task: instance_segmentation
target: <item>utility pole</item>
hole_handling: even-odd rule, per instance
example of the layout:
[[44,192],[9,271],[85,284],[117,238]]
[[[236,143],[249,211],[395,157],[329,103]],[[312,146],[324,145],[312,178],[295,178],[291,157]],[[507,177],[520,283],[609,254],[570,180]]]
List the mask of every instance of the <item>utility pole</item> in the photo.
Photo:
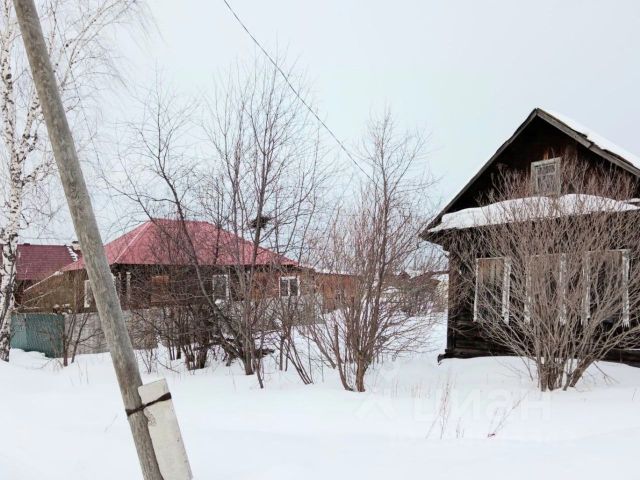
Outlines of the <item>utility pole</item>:
[[150,435],[148,423],[138,389],[142,384],[141,378],[129,335],[126,329],[120,304],[105,253],[88,191],[84,179],[73,138],[70,130],[45,43],[38,14],[33,0],[13,0],[29,63],[56,161],[77,236],[81,245],[88,275],[116,374],[142,471],[145,480],[163,480]]

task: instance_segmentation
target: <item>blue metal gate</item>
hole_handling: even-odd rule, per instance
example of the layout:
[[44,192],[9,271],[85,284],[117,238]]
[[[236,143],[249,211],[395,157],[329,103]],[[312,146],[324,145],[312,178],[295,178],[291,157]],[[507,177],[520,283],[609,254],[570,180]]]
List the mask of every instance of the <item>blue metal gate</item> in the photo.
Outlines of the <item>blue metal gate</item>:
[[61,356],[63,344],[64,326],[64,316],[55,314],[32,313],[26,314],[20,313],[12,314],[11,323],[12,336],[11,341],[11,347],[21,349],[25,351],[35,351],[44,353],[46,357],[53,358]]

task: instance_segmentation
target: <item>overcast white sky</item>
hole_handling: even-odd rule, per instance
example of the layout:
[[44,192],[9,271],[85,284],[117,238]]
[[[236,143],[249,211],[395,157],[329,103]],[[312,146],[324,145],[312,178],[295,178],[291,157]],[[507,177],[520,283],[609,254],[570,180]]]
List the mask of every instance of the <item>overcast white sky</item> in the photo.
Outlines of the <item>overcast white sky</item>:
[[[390,0],[349,1],[345,0],[302,1],[298,0],[229,0],[251,31],[269,51],[285,50],[309,79],[319,111],[333,131],[350,146],[357,141],[371,112],[389,106],[401,125],[430,133],[430,167],[441,178],[439,195],[446,200],[462,186],[537,105],[563,113],[631,151],[640,155],[640,137],[637,133],[640,74],[640,1],[565,1]],[[254,45],[220,0],[148,0],[158,28],[145,41],[126,42],[122,55],[128,63],[126,71],[136,83],[152,82],[156,64],[177,88],[191,94],[210,87],[213,77],[238,60],[251,60],[256,53]]]

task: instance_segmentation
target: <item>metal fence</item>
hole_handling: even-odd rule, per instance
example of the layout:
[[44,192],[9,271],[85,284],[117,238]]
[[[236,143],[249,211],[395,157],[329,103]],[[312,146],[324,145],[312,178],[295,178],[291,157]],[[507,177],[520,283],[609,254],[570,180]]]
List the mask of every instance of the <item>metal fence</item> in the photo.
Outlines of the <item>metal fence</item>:
[[63,315],[51,314],[30,313],[28,314],[13,314],[11,318],[11,326],[12,332],[11,347],[28,351],[35,351],[43,353],[50,358],[54,358],[61,355],[63,345],[64,325],[64,319]]

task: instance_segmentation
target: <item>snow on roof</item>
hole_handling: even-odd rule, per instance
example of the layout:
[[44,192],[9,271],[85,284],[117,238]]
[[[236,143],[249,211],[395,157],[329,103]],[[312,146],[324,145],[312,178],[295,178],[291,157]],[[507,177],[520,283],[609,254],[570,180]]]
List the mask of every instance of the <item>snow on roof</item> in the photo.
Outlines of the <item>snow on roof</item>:
[[601,149],[609,152],[625,160],[637,168],[640,168],[640,158],[632,153],[617,145],[576,121],[562,114],[546,109],[540,109],[563,123],[576,132],[583,136]]
[[569,194],[558,197],[535,196],[503,201],[480,207],[465,209],[443,215],[440,223],[428,231],[435,232],[454,229],[460,229],[532,220],[540,218],[555,218],[563,216],[586,214],[596,212],[616,212],[640,210],[640,208],[624,202],[604,197],[584,194]]

